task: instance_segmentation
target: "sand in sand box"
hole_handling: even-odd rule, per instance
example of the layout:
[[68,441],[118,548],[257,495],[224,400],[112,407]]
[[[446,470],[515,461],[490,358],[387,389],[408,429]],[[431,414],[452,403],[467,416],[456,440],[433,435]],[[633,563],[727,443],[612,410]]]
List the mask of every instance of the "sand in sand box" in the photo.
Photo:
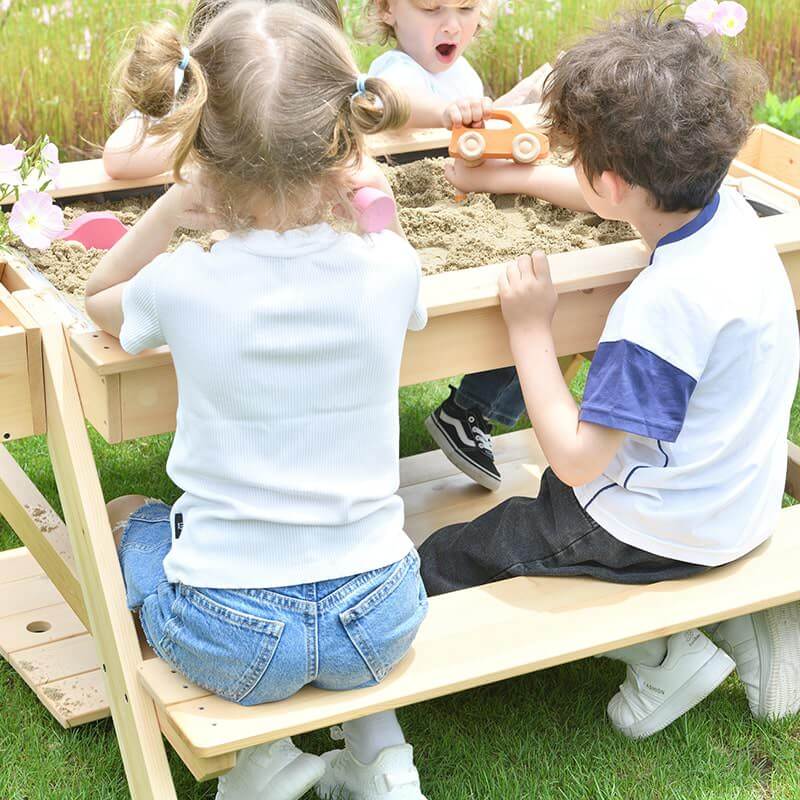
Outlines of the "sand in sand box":
[[426,159],[389,170],[390,181],[401,211],[401,221],[410,241],[419,251],[426,274],[472,267],[511,259],[537,248],[551,254],[637,238],[637,233],[626,223],[603,220],[592,213],[577,213],[528,197],[472,194],[461,204],[454,203],[454,188],[444,179],[444,159]]
[[[507,260],[537,248],[551,254],[637,238],[635,231],[625,223],[605,221],[590,213],[576,213],[527,197],[472,194],[460,205],[454,201],[454,189],[444,178],[444,159],[425,159],[405,165],[385,168],[400,210],[400,218],[410,242],[420,252],[424,274],[467,268]],[[57,240],[48,251],[41,252],[20,248],[56,287],[75,298],[82,298],[86,282],[104,251],[86,250],[72,243]],[[131,226],[155,200],[155,195],[129,198],[107,204],[81,203],[64,207],[65,225],[86,211],[110,210],[124,223]],[[190,238],[208,247],[211,235],[180,229],[169,245],[170,251]]]

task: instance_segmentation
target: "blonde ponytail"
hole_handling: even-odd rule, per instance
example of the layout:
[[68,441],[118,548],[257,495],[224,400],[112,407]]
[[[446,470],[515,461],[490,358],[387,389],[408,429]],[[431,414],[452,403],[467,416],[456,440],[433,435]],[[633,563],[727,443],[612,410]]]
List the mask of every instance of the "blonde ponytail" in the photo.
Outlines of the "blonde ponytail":
[[407,123],[410,113],[410,108],[407,96],[396,90],[383,79],[368,76],[364,81],[364,92],[357,91],[350,99],[349,105],[354,125],[363,133],[369,135],[400,128]]
[[[122,60],[117,71],[117,93],[124,111],[136,110],[152,121],[144,128],[142,135],[177,140],[173,165],[176,180],[180,180],[180,170],[192,150],[199,128],[208,93],[208,88],[203,69],[182,45],[179,35],[172,25],[163,22],[148,26],[139,33],[132,51]],[[182,77],[176,93],[176,68],[182,65]]]

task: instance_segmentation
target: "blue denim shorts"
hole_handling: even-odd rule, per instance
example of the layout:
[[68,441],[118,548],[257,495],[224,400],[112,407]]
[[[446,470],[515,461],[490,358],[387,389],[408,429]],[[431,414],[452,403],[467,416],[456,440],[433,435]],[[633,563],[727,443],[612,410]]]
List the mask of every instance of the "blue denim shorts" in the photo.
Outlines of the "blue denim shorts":
[[149,502],[132,514],[126,526],[119,550],[129,609],[138,611],[146,637],[158,655],[195,683],[224,698],[247,706],[286,699],[307,684],[331,691],[365,687],[381,681],[409,649],[426,614],[428,602],[419,572],[419,557],[414,549],[398,563],[354,576],[295,586],[265,589],[210,589],[168,582],[162,564],[171,547],[170,507],[160,502]]

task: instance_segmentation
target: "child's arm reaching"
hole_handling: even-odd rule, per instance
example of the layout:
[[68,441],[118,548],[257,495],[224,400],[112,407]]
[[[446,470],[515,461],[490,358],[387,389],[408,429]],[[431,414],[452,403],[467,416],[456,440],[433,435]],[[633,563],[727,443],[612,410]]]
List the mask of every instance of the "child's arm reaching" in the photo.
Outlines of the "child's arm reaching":
[[558,367],[551,327],[557,303],[557,296],[551,280],[548,261],[544,253],[536,252],[532,257],[522,256],[499,277],[499,292],[503,315],[508,329],[510,345],[520,380],[527,410],[540,445],[552,469],[561,480],[572,486],[585,484],[600,476],[621,445],[626,434],[622,431],[579,420],[579,411]]
[[533,196],[559,206],[581,212],[591,210],[585,200],[572,167],[560,167],[552,164],[532,165],[521,165],[511,161],[489,160],[476,167],[470,167],[460,159],[455,159],[445,166],[445,177],[461,192],[487,192],[495,194],[523,194]]
[[134,226],[102,258],[86,285],[86,311],[96,324],[109,333],[118,337],[123,321],[122,294],[126,284],[144,267],[165,251],[176,229],[181,226],[197,229],[215,228],[213,215],[199,208],[196,190],[189,184],[175,184],[153,204]]
[[144,121],[140,115],[129,115],[110,136],[105,145],[103,152],[103,162],[106,173],[114,179],[134,179],[158,175],[171,169],[173,161],[176,142],[171,139],[166,140],[147,136],[141,138]]
[[492,102],[488,97],[478,98],[466,98],[446,104],[432,95],[426,94],[413,95],[409,92],[409,97],[411,113],[406,128],[435,128],[442,127],[450,129],[457,125],[470,126],[482,121],[485,113],[492,108]]

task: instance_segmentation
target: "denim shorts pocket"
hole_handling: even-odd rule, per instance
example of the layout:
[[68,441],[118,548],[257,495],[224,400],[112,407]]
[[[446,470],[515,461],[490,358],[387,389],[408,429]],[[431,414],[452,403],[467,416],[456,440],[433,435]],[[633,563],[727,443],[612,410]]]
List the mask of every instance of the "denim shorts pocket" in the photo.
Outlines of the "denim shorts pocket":
[[428,601],[419,571],[419,558],[415,550],[398,563],[385,580],[353,607],[340,613],[339,617],[352,644],[362,657],[375,681],[380,682],[408,651],[427,612]]
[[228,700],[241,703],[259,682],[269,667],[281,638],[285,623],[265,619],[237,611],[210,598],[202,591],[179,584],[177,597],[172,609],[172,615],[164,627],[157,651],[191,681]]

